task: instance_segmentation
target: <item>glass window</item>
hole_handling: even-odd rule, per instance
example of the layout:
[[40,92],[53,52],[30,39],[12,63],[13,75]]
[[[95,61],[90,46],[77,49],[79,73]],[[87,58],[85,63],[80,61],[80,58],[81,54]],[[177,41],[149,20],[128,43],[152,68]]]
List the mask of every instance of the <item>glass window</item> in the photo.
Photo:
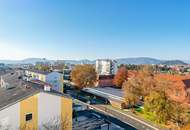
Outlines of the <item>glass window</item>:
[[32,113],[28,114],[26,114],[26,121],[31,121],[32,119]]

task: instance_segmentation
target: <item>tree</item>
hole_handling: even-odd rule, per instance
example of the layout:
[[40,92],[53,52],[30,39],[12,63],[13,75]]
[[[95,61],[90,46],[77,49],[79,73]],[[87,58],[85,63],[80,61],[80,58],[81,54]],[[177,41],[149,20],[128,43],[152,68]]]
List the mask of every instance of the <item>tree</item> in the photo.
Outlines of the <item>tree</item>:
[[185,125],[187,126],[182,127],[182,129],[180,130],[190,130],[190,124]]
[[37,65],[34,67],[38,70],[45,71],[50,71],[50,67],[46,65]]
[[148,77],[154,77],[154,67],[150,65],[143,65],[140,70],[139,73],[140,75]]
[[97,74],[94,67],[91,65],[76,65],[73,69],[71,73],[71,77],[72,81],[75,85],[75,88],[79,90],[86,87],[93,87],[95,84],[97,80]]
[[127,67],[122,66],[124,67],[119,68],[118,72],[117,73],[114,78],[114,83],[118,88],[122,88],[123,83],[126,81],[127,81],[128,76],[128,72],[126,68]]
[[124,90],[126,103],[130,105],[131,106],[133,111],[134,111],[134,107],[139,101],[143,99],[143,97],[147,96],[155,86],[154,74],[152,69],[151,66],[143,66],[139,72],[139,74],[135,77],[127,81],[123,84],[123,88]]
[[63,116],[64,117],[57,116],[50,119],[46,122],[46,121],[38,126],[38,128],[31,127],[35,124],[29,125],[28,126],[27,122],[21,126],[17,128],[12,127],[11,124],[5,126],[0,124],[0,130],[14,130],[12,129],[17,130],[39,130],[37,129],[42,130],[72,130],[72,118],[67,115]]
[[163,91],[154,91],[150,93],[149,96],[147,96],[145,97],[144,108],[145,113],[152,113],[156,118],[155,117],[156,122],[161,123],[167,124],[166,123],[167,121],[171,119],[172,113],[172,103],[168,98],[165,92]]
[[174,85],[173,84],[173,83],[163,79],[161,80],[160,80],[154,76],[154,70],[155,69],[150,66],[143,66],[141,70],[138,71],[138,75],[132,79],[124,83],[123,87],[125,95],[126,103],[127,103],[132,106],[132,108],[136,105],[141,98],[144,99],[144,110],[143,110],[145,114],[150,115],[154,118],[157,123],[160,123],[165,124],[169,121],[175,123],[178,128],[188,123],[189,119],[185,111],[181,105],[171,100],[168,94],[168,89],[172,89]]
[[49,122],[43,123],[43,124],[41,129],[39,130],[71,130],[72,128],[72,124],[71,119],[66,116],[67,117],[63,117],[65,118],[61,120],[60,117],[58,117],[48,121]]
[[153,67],[149,65],[143,65],[139,71],[137,72],[139,73],[135,78],[139,80],[137,80],[139,83],[139,87],[143,88],[142,89],[142,96],[144,97],[148,95],[151,91],[155,89],[156,85],[156,80],[155,80]]
[[173,106],[172,119],[171,117],[173,124],[174,122],[179,130],[180,128],[181,127],[185,125],[189,122],[189,118],[186,112],[186,109],[180,104],[176,102],[175,103],[174,101]]
[[129,81],[125,81],[123,85],[124,92],[126,104],[127,104],[131,107],[133,112],[134,112],[134,108],[136,104],[137,104],[139,100],[141,95],[142,95],[142,89],[139,84],[140,82],[139,83],[138,79],[134,78],[136,79],[130,79]]

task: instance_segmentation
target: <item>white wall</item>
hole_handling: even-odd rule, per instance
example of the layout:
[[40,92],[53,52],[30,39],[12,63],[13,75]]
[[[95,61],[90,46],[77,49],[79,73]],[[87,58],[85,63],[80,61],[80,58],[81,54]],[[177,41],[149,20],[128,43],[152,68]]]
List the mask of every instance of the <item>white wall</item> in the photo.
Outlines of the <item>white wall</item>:
[[97,60],[96,63],[96,70],[99,75],[104,75],[115,74],[117,71],[117,62],[113,60]]
[[58,120],[56,119],[60,118],[61,110],[61,98],[58,96],[51,95],[46,93],[41,93],[39,94],[38,95],[38,118],[39,116],[38,123],[41,128],[43,126],[41,125],[48,123],[52,123],[52,120]]
[[61,88],[63,85],[62,81],[61,83],[61,78],[63,78],[63,75],[57,72],[53,72],[51,73],[46,76],[46,82],[47,82],[52,85],[53,88],[52,89],[60,92]]
[[[11,106],[5,109],[0,111],[0,126],[3,126],[1,125],[5,126],[6,129],[8,125],[9,126],[11,126],[7,128],[14,129],[14,130],[18,128],[19,128],[20,122],[20,104],[18,103],[16,104]],[[0,129],[4,129],[2,128],[0,127]]]

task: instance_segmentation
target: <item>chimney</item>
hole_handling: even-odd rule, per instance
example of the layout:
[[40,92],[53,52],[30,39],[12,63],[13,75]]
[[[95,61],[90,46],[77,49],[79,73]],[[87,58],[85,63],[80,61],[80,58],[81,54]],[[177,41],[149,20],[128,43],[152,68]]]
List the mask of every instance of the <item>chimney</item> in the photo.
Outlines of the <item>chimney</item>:
[[45,84],[44,87],[44,91],[46,91],[50,92],[51,90],[51,86],[47,84]]

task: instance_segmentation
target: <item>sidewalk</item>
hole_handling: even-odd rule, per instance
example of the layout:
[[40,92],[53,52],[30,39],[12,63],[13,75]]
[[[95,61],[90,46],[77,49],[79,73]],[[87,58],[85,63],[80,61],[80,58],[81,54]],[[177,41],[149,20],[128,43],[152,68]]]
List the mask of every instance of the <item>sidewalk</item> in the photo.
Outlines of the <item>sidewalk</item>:
[[139,117],[130,112],[122,112],[121,110],[113,109],[109,107],[108,107],[105,105],[94,105],[93,107],[96,109],[101,111],[105,113],[115,117],[134,127],[138,129],[139,130],[168,130],[164,128],[161,128],[153,124],[152,123],[139,118]]

